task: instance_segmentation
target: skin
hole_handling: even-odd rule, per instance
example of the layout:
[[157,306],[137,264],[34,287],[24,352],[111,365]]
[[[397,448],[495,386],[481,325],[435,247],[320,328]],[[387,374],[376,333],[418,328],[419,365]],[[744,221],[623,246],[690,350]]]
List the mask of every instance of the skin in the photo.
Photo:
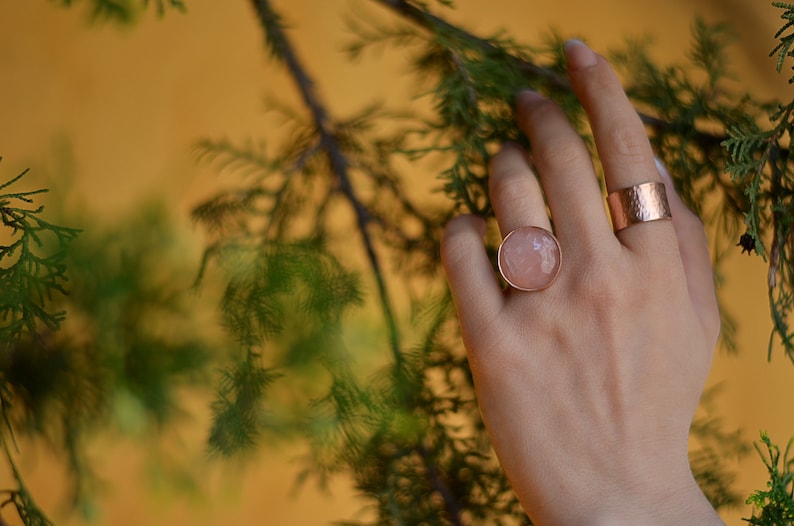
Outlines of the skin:
[[509,143],[492,159],[490,195],[502,236],[525,224],[551,229],[544,202],[546,196],[563,256],[561,273],[550,288],[533,293],[501,288],[483,246],[484,221],[471,216],[461,216],[448,223],[442,243],[442,260],[456,304],[481,411],[501,463],[527,513],[537,525],[723,525],[693,479],[687,456],[688,432],[710,367],[720,325],[709,255],[702,223],[679,199],[664,169],[658,169],[643,126],[608,62],[579,41],[566,43],[569,79],[590,120],[609,192],[649,181],[664,181],[674,219],[635,224],[615,234],[605,213],[604,202],[588,150],[557,105],[533,92],[522,92],[517,99],[517,122],[533,145],[531,170],[527,153]]

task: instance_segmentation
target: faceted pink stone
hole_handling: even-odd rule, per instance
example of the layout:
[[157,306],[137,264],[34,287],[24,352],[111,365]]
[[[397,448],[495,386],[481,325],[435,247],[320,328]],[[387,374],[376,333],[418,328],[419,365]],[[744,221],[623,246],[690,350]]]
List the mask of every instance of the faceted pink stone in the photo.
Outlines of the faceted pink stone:
[[542,289],[550,285],[559,272],[561,260],[560,246],[550,232],[537,227],[522,227],[511,232],[503,241],[499,249],[498,258],[498,264],[500,272],[507,282],[515,288],[522,290],[537,290]]

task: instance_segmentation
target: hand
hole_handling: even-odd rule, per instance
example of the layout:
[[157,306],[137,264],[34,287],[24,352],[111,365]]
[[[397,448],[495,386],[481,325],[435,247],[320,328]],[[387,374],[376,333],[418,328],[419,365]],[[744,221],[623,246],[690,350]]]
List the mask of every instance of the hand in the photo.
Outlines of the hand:
[[664,181],[673,219],[638,223],[614,234],[605,211],[603,198],[587,148],[557,105],[537,94],[523,91],[517,99],[517,121],[532,143],[532,171],[527,154],[516,145],[507,145],[492,159],[490,195],[502,236],[526,224],[551,229],[544,201],[545,194],[563,256],[558,279],[547,289],[528,293],[500,286],[483,246],[484,221],[465,215],[448,224],[442,244],[442,259],[456,303],[481,411],[498,457],[526,511],[537,525],[722,524],[696,484],[687,461],[688,432],[709,370],[720,324],[714,292],[712,272],[702,223],[679,199],[669,179],[657,167],[643,126],[609,64],[579,41],[566,44],[569,79],[589,118],[605,174],[608,192],[647,182]]

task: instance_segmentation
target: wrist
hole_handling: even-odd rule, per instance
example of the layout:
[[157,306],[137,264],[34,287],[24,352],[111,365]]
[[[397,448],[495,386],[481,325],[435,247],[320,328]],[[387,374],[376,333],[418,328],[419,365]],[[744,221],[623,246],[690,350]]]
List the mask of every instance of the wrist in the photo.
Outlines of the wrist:
[[615,495],[613,499],[606,499],[602,506],[597,506],[590,517],[579,523],[584,526],[657,526],[674,524],[679,525],[714,526],[726,526],[691,476],[686,483],[665,492],[658,491],[634,494]]
[[[726,526],[693,478],[688,462],[679,469],[656,469],[646,466],[640,476],[623,476],[614,484],[605,484],[600,477],[587,477],[590,483],[566,490],[558,486],[556,494],[537,499],[528,498],[525,504],[533,523],[539,526],[666,526],[671,525]],[[518,492],[527,498],[535,492]]]

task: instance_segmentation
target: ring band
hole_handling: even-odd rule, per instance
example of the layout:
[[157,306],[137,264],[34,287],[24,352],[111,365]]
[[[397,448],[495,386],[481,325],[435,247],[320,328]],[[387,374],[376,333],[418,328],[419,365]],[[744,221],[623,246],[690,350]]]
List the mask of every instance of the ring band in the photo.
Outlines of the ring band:
[[512,231],[506,235],[499,247],[497,255],[497,262],[499,271],[503,278],[511,287],[523,291],[538,291],[549,287],[555,280],[560,272],[561,264],[561,251],[559,242],[551,232],[543,228],[532,226],[523,226]]
[[658,182],[650,182],[629,187],[610,193],[607,197],[607,203],[612,220],[614,231],[617,232],[633,224],[672,218],[666,194],[664,183]]

